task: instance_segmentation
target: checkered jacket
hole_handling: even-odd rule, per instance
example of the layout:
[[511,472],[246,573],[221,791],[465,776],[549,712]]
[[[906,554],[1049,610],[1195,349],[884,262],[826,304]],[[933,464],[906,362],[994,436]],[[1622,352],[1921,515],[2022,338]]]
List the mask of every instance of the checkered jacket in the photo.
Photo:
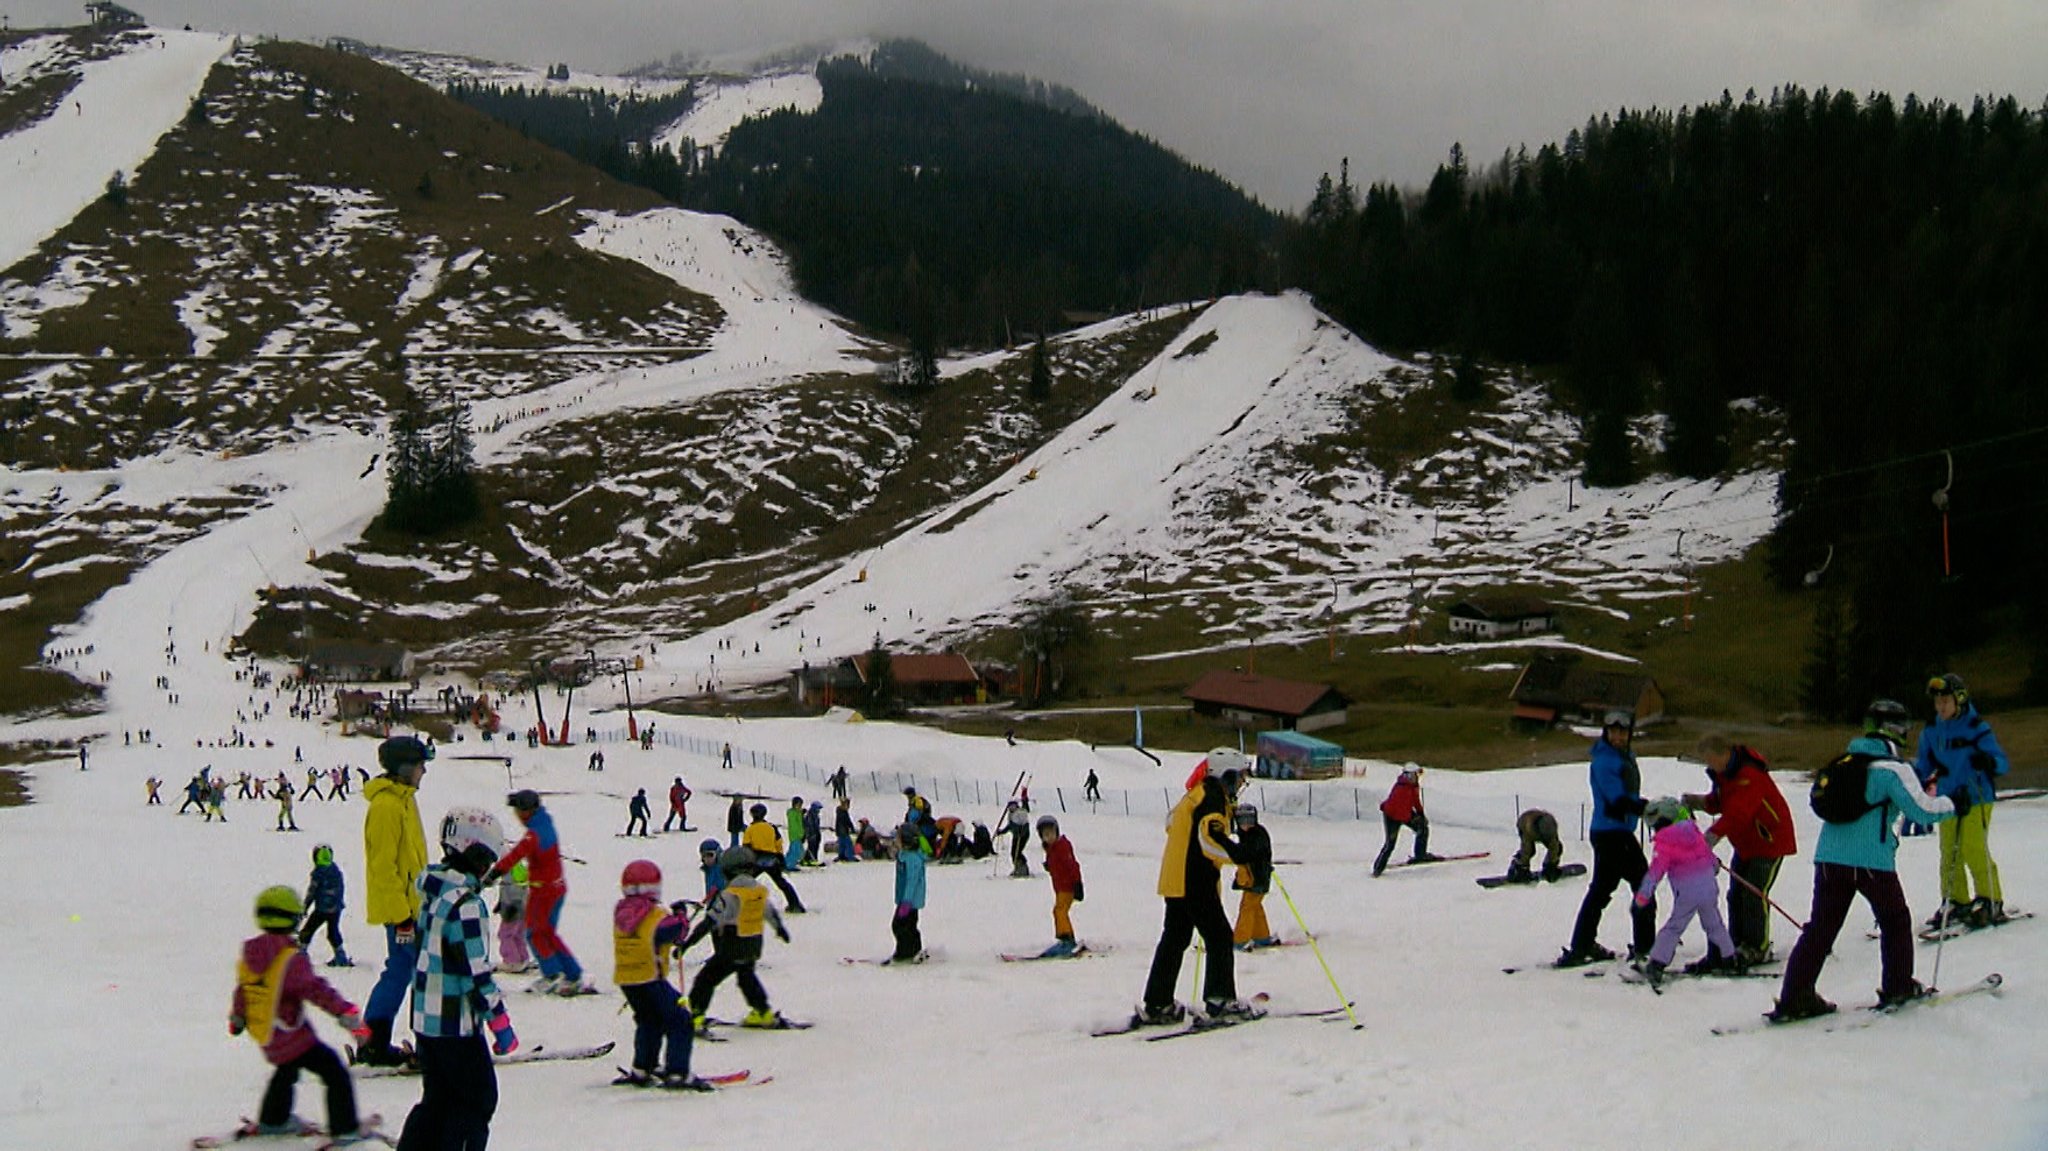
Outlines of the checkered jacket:
[[441,863],[427,868],[420,879],[419,952],[412,989],[413,1030],[423,1037],[457,1037],[484,1034],[491,1016],[506,1012],[493,976],[486,940],[490,932],[488,910],[479,893],[480,881]]

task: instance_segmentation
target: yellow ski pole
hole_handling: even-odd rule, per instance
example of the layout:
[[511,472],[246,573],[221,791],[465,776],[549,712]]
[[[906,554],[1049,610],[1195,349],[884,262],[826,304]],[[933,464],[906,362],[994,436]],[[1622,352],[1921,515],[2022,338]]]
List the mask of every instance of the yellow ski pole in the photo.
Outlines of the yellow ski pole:
[[1338,996],[1346,1016],[1352,1021],[1355,1030],[1362,1030],[1364,1026],[1353,1013],[1351,1002],[1343,992],[1321,951],[1315,935],[1307,929],[1276,868],[1272,875],[1272,881],[1281,894],[1296,922],[1304,934],[1333,989]]

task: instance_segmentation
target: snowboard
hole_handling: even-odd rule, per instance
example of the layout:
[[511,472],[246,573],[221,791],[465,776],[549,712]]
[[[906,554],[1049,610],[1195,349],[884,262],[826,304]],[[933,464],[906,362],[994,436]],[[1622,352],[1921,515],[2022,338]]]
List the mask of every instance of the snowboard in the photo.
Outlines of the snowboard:
[[[1504,886],[1532,887],[1541,882],[1555,882],[1543,880],[1540,875],[1527,881],[1519,882],[1511,882],[1506,875],[1477,877],[1474,881],[1483,888],[1492,889]],[[1557,879],[1562,879],[1583,875],[1588,871],[1587,866],[1578,862],[1561,865]]]
[[[600,1058],[610,1053],[616,1046],[616,1042],[609,1041],[593,1046],[551,1047],[540,1045],[520,1050],[509,1055],[493,1058],[497,1066],[544,1062],[586,1060]],[[419,1069],[409,1064],[396,1066],[356,1066],[350,1072],[358,1079],[419,1075]]]
[[1718,1026],[1712,1029],[1712,1034],[1720,1036],[1795,1027],[1805,1024],[1819,1024],[1818,1030],[1832,1032],[1859,1029],[1873,1025],[1885,1017],[1943,1005],[1985,993],[1997,993],[2002,987],[2002,974],[1993,973],[1973,983],[1947,991],[1940,991],[1890,1007],[1868,1005],[1852,1013],[1836,1012],[1800,1020],[1776,1022],[1767,1015],[1743,1024]]

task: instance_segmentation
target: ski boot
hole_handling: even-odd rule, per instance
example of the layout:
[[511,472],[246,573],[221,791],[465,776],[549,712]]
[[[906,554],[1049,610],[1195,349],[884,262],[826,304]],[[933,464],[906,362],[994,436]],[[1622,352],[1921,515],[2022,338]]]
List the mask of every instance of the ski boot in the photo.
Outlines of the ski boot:
[[564,977],[557,984],[551,993],[557,996],[567,998],[589,994],[594,994],[598,991],[593,984],[583,980]]
[[1773,1023],[1785,1023],[1808,1019],[1834,1013],[1837,1009],[1836,1005],[1822,998],[1814,991],[1807,991],[1802,995],[1780,998],[1765,1017]]
[[527,991],[530,993],[543,995],[556,993],[563,981],[560,977],[552,975],[545,975],[528,986]]
[[638,1068],[621,1068],[619,1075],[611,1081],[612,1085],[618,1086],[647,1087],[655,1086],[658,1081],[651,1072]]
[[772,1009],[752,1009],[740,1022],[743,1027],[758,1029],[781,1029],[784,1023],[780,1014]]
[[331,968],[346,968],[353,967],[354,963],[344,950],[337,950],[327,966]]
[[1177,1002],[1173,1002],[1163,1005],[1143,1005],[1137,1013],[1135,1021],[1140,1026],[1166,1026],[1180,1023],[1186,1019],[1186,1008]]
[[[1642,969],[1642,973],[1646,982],[1654,989],[1662,987],[1668,965],[1653,960],[1647,963]],[[1688,966],[1687,974],[1693,973]]]
[[1264,1009],[1242,1000],[1232,999],[1226,1000],[1217,999],[1205,1001],[1204,1014],[1207,1020],[1212,1023],[1233,1023],[1247,1021],[1262,1017],[1265,1013]]
[[2002,901],[1995,901],[1981,895],[1969,903],[1962,914],[1964,921],[1974,928],[1984,928],[2008,922],[2008,917],[2003,908]]
[[665,1090],[680,1091],[712,1092],[714,1088],[711,1084],[686,1072],[670,1071],[660,1074],[653,1084]]
[[1574,968],[1612,960],[1616,957],[1615,953],[1595,943],[1582,950],[1566,947],[1552,966],[1560,968]]
[[1422,864],[1442,861],[1444,857],[1438,854],[1424,851],[1415,853],[1408,859],[1407,864]]
[[1546,865],[1541,872],[1541,878],[1548,882],[1556,882],[1562,878],[1562,868],[1555,865]]
[[1728,957],[1710,945],[1708,953],[1701,959],[1686,965],[1683,969],[1684,974],[1691,976],[1700,976],[1720,974],[1730,969],[1732,964]]
[[1928,930],[1939,930],[1950,925],[1957,925],[1967,922],[1971,909],[1970,902],[1950,900],[1937,909],[1924,925]]
[[1507,870],[1505,877],[1506,882],[1516,884],[1525,884],[1534,882],[1536,878],[1526,863],[1512,862]]
[[1897,993],[1888,993],[1883,988],[1878,989],[1876,1009],[1882,1011],[1888,1011],[1930,994],[1929,990],[1917,980],[1910,980],[1907,988]]
[[1056,942],[1041,953],[1042,958],[1063,958],[1072,956],[1079,951],[1079,945],[1073,937],[1061,937]]

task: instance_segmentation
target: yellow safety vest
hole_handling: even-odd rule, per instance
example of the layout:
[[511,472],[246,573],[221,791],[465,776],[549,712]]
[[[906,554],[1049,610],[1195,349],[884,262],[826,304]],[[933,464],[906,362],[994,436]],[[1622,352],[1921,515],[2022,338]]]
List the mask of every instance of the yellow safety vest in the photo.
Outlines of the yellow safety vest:
[[299,951],[295,946],[282,947],[267,969],[260,973],[253,971],[245,960],[238,960],[237,977],[242,996],[242,1016],[248,1034],[260,1046],[267,1047],[276,1025],[286,968]]
[[667,977],[667,958],[654,945],[654,937],[667,912],[658,904],[652,906],[631,931],[620,931],[614,923],[615,963],[615,983],[622,987],[645,983]]
[[736,934],[742,938],[760,938],[764,930],[768,897],[766,889],[754,884],[729,886],[726,891],[737,899],[738,909],[735,925]]

